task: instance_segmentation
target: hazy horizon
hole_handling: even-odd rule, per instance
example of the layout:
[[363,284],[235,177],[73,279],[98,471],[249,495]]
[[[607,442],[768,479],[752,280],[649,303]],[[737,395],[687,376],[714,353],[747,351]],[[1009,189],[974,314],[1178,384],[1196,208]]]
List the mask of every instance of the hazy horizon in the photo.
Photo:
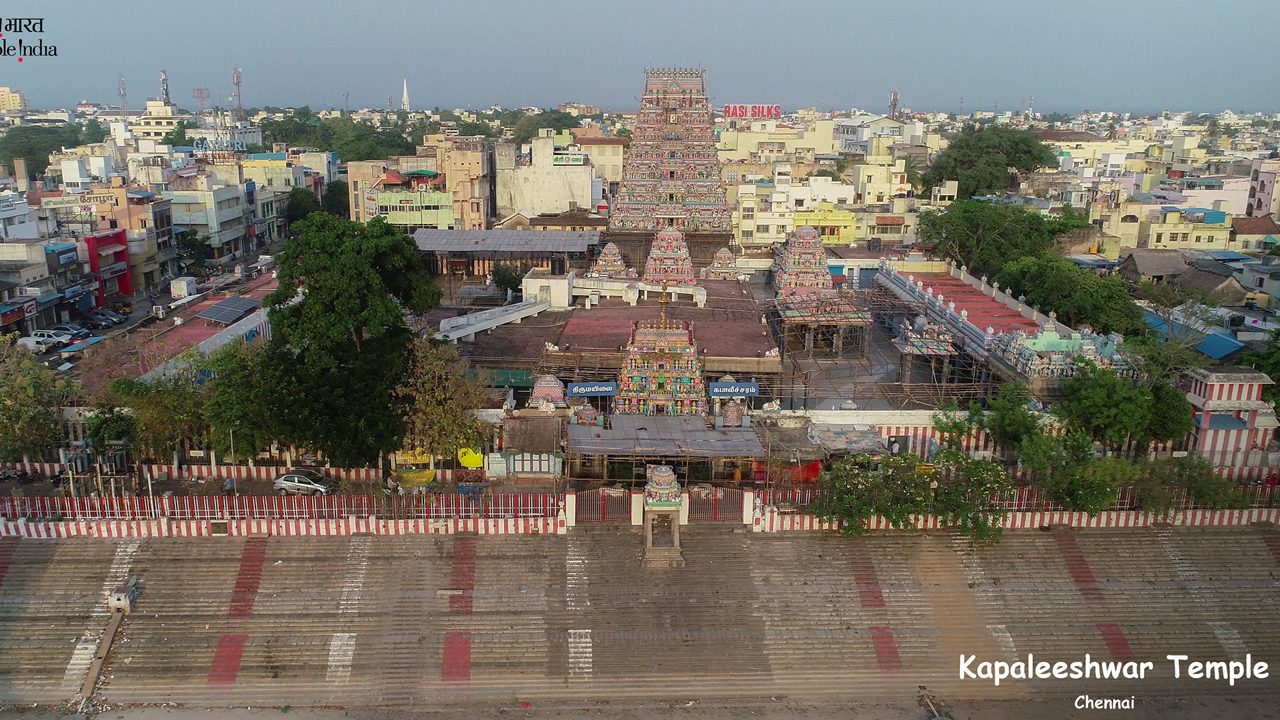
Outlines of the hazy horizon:
[[[923,111],[973,111],[1019,111],[1033,97],[1037,112],[1117,111],[1270,112],[1280,111],[1280,46],[1270,35],[1280,18],[1279,7],[1264,0],[1242,0],[1224,7],[1184,0],[1165,2],[1046,4],[1004,0],[964,3],[923,0],[912,5],[818,2],[797,5],[749,0],[707,0],[687,7],[665,0],[629,6],[565,1],[486,18],[468,5],[390,0],[359,6],[327,0],[257,4],[242,0],[195,6],[144,0],[126,4],[12,1],[6,17],[43,17],[44,33],[6,33],[0,42],[56,45],[58,57],[0,57],[0,83],[22,91],[32,108],[69,108],[82,99],[116,106],[117,72],[125,75],[131,109],[160,94],[160,69],[168,70],[173,103],[194,110],[193,88],[209,88],[213,104],[228,106],[233,67],[243,68],[243,105],[342,108],[348,90],[351,109],[399,107],[402,77],[408,80],[412,109],[550,106],[574,100],[616,110],[636,108],[646,66],[703,66],[713,104],[748,103],[885,112],[890,90],[899,89],[902,106]],[[1208,51],[1203,38],[1222,37],[1222,26],[1231,25],[1231,43]]]

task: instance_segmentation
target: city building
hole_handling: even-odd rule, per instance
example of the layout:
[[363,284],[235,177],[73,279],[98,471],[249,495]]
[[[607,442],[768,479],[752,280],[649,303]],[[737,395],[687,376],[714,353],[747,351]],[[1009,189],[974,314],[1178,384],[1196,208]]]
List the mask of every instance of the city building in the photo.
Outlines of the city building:
[[611,198],[616,193],[622,178],[627,144],[626,139],[610,136],[595,136],[580,132],[573,131],[573,141],[583,153],[587,155],[598,176],[607,183],[608,194]]
[[129,131],[138,138],[159,140],[177,128],[178,123],[183,121],[192,122],[194,117],[180,112],[178,108],[166,100],[150,99],[146,101],[143,114],[129,124]]
[[27,101],[23,93],[8,86],[0,86],[0,111],[26,111],[28,107]]
[[496,204],[500,216],[518,212],[530,217],[544,213],[557,213],[574,208],[593,208],[601,195],[594,167],[585,152],[555,148],[554,130],[546,128],[540,129],[529,145],[518,150],[513,143],[500,142],[495,146]]
[[418,156],[424,158],[434,158],[434,167],[426,167],[443,175],[443,189],[452,196],[454,224],[459,229],[481,230],[487,228],[495,210],[491,193],[491,164],[489,150],[485,138],[479,136],[467,137],[436,135],[428,135],[417,149]]
[[226,264],[242,257],[252,209],[246,205],[244,186],[217,184],[207,174],[193,178],[188,187],[168,190],[162,193],[171,203],[175,236],[183,231],[205,240],[209,248],[208,257],[216,263]]
[[1252,164],[1250,175],[1249,201],[1244,215],[1250,217],[1257,217],[1265,215],[1280,216],[1280,192],[1275,191],[1277,180],[1280,175],[1280,157],[1256,158]]
[[418,229],[455,229],[452,194],[442,190],[443,177],[434,171],[426,170],[398,171],[389,169],[380,181],[374,183],[372,187],[376,193],[376,216],[412,235]]
[[1138,235],[1138,248],[1162,249],[1235,250],[1231,235],[1231,220],[1223,210],[1166,206],[1140,220]]
[[373,185],[381,181],[389,166],[386,160],[373,160],[371,161],[351,161],[346,163],[349,198],[350,219],[357,222],[366,222],[377,215],[377,190]]
[[89,275],[96,283],[96,306],[103,306],[109,297],[125,300],[132,298],[134,291],[129,265],[128,239],[124,229],[114,229],[95,233],[81,237],[82,254],[87,257]]

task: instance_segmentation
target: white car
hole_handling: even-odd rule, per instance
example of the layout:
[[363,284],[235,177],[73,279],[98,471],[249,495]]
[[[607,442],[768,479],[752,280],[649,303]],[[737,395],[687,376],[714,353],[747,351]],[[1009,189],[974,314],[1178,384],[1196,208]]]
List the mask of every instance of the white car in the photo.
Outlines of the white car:
[[273,490],[282,495],[325,495],[333,492],[333,485],[323,474],[317,471],[303,468],[296,468],[290,471],[277,476],[273,483]]
[[36,354],[42,354],[57,348],[57,343],[47,338],[29,336],[19,338],[16,342],[17,345],[25,348]]
[[46,340],[58,347],[60,347],[71,344],[74,340],[73,336],[69,333],[53,330],[33,330],[30,337]]

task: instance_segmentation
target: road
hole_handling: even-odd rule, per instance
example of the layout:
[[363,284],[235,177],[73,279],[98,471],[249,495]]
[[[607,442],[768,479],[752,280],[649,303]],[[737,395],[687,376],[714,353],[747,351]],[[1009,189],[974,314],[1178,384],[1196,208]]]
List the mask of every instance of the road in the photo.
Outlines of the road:
[[[976,549],[952,534],[879,534],[856,538],[816,535],[762,535],[724,524],[688,526],[685,536],[687,567],[665,571],[640,567],[641,535],[630,528],[577,528],[564,537],[456,536],[170,539],[120,542],[0,540],[0,703],[58,703],[75,694],[106,616],[101,593],[130,575],[144,576],[147,587],[115,646],[97,700],[116,706],[173,702],[190,707],[355,707],[429,708],[465,717],[501,708],[528,715],[621,718],[650,707],[731,715],[748,706],[762,717],[827,717],[918,717],[920,685],[959,718],[1039,717],[1071,717],[1076,696],[1135,697],[1140,711],[1113,716],[1236,717],[1249,707],[1265,714],[1280,694],[1276,679],[1221,683],[1172,679],[1167,653],[1222,660],[1245,655],[1280,665],[1280,531],[1273,527],[1008,533],[999,545]],[[988,681],[957,678],[961,653],[996,661],[1032,653],[1043,659],[1153,660],[1158,668],[1143,681]]]

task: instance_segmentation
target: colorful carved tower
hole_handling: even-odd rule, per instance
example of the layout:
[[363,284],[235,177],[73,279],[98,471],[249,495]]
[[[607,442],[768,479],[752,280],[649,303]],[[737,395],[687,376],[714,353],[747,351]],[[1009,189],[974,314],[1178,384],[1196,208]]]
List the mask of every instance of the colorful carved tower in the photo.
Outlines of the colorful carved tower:
[[614,401],[614,413],[619,414],[682,416],[706,415],[708,409],[700,356],[688,322],[667,320],[667,297],[663,294],[660,319],[656,322],[635,322],[620,373],[618,389]]
[[646,70],[646,83],[639,113],[632,131],[632,140],[626,155],[618,196],[610,216],[610,231],[651,233],[670,226],[687,233],[727,233],[731,231],[730,215],[712,128],[713,117],[705,86],[705,71],[698,69],[662,68]]
[[696,284],[691,258],[683,234],[673,228],[666,228],[656,234],[651,245],[642,278],[645,283],[663,286],[691,286]]
[[740,274],[733,254],[726,246],[715,252],[711,265],[701,270],[700,274],[703,279],[714,280],[736,280]]
[[590,277],[598,277],[623,279],[636,277],[635,271],[628,268],[620,250],[615,243],[610,242],[605,245],[600,255],[594,262],[588,275]]
[[817,290],[830,290],[833,286],[831,275],[826,262],[826,251],[817,230],[810,226],[802,226],[796,230],[791,238],[786,242],[783,252],[775,261],[773,268],[773,285],[779,296],[785,297],[790,295]]

